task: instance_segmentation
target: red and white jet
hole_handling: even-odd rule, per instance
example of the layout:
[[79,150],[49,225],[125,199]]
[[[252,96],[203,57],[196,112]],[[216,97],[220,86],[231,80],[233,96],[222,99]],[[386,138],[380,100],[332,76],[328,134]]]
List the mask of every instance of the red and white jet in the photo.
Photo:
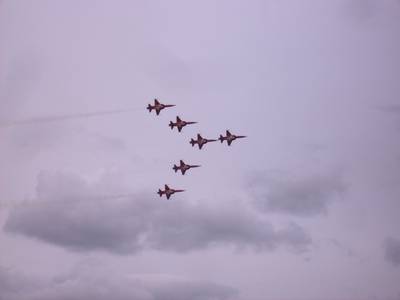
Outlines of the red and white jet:
[[186,126],[186,125],[195,124],[198,122],[185,121],[181,120],[178,115],[176,118],[176,122],[175,123],[171,121],[170,120],[169,126],[171,129],[172,130],[175,126],[177,127],[179,132],[181,132],[182,128]]
[[226,136],[220,135],[219,139],[222,144],[224,140],[226,140],[228,145],[230,146],[233,141],[239,138],[245,138],[248,136],[242,136],[234,135],[229,132],[229,130],[226,131]]
[[153,109],[155,110],[157,115],[159,115],[160,111],[164,109],[165,108],[172,107],[176,105],[167,104],[163,104],[161,103],[156,99],[154,99],[154,105],[148,104],[147,108],[149,111],[150,113]]
[[180,160],[180,166],[178,166],[174,164],[173,169],[175,172],[175,173],[179,170],[181,171],[182,175],[185,175],[186,171],[192,168],[196,168],[201,166],[199,165],[189,165],[184,163],[183,160]]
[[207,144],[209,142],[214,142],[218,140],[212,139],[208,139],[204,138],[199,134],[197,134],[197,140],[191,139],[190,143],[192,146],[192,147],[196,144],[198,144],[199,149],[202,149],[203,145]]
[[168,185],[165,185],[165,189],[163,192],[160,188],[157,193],[161,198],[164,193],[166,196],[167,200],[169,200],[172,194],[173,195],[175,193],[179,192],[183,192],[186,190],[178,190],[169,188]]

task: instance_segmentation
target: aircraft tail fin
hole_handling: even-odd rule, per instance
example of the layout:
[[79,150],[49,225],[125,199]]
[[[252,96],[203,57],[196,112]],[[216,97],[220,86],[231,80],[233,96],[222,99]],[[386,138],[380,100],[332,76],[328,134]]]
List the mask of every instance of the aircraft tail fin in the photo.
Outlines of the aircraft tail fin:
[[171,129],[171,131],[174,127],[175,126],[173,122],[171,121],[170,120],[169,126]]
[[150,104],[147,106],[147,111],[148,109],[150,113],[151,112],[153,108]]
[[162,192],[160,188],[157,193],[160,197],[162,196]]
[[178,170],[178,167],[174,164],[173,169],[175,172],[175,174]]
[[192,148],[195,144],[195,140],[192,138],[190,142],[190,143],[192,146]]
[[219,139],[222,144],[224,139],[224,138],[221,134],[219,138]]

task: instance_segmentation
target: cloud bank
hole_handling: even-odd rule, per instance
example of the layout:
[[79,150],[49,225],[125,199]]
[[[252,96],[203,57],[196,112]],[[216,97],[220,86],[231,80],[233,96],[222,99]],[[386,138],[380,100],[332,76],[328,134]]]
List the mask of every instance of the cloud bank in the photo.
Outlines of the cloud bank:
[[163,274],[153,274],[149,275],[141,274],[129,274],[118,272],[114,269],[102,266],[99,262],[87,262],[78,266],[68,273],[50,280],[34,278],[25,276],[17,272],[0,268],[0,299],[15,300],[45,300],[64,299],[75,300],[94,299],[101,300],[105,299],[126,300],[130,299],[141,300],[182,300],[186,299],[205,300],[220,300],[233,299],[237,294],[236,289],[206,281],[199,281]]
[[262,211],[267,212],[275,212],[301,216],[311,216],[326,213],[328,206],[344,192],[346,187],[340,175],[335,173],[330,174],[323,174],[303,176],[288,176],[281,174],[267,174],[259,175],[250,180],[248,188],[253,198],[254,205]]
[[385,260],[395,266],[400,266],[400,239],[389,237],[384,242],[384,254]]
[[237,248],[251,248],[258,251],[272,250],[280,246],[287,246],[290,250],[305,251],[311,242],[311,238],[300,226],[293,224],[283,228],[277,229],[263,217],[250,210],[234,205],[217,204],[213,207],[202,203],[194,203],[179,199],[168,201],[159,198],[152,194],[138,193],[130,197],[120,198],[110,195],[110,191],[122,191],[108,177],[94,183],[90,183],[76,175],[63,173],[43,173],[38,177],[37,192],[37,200],[29,205],[19,206],[12,209],[4,227],[5,232],[23,235],[75,251],[85,251],[100,250],[120,254],[131,254],[148,249],[184,253],[214,246],[228,245]]

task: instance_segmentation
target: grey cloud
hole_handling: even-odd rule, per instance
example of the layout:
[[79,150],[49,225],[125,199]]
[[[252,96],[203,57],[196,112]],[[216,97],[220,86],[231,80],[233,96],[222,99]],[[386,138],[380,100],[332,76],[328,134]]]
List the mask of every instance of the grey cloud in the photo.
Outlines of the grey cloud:
[[389,104],[387,105],[383,105],[378,107],[379,110],[384,112],[396,114],[400,114],[400,105],[396,104]]
[[347,0],[349,1],[345,1],[347,10],[350,15],[358,20],[363,21],[367,20],[374,17],[376,15],[377,11],[380,7],[379,8],[380,1],[372,0]]
[[185,299],[208,300],[218,300],[231,299],[237,295],[237,291],[230,287],[210,282],[192,280],[169,275],[157,274],[148,275],[136,274],[127,274],[107,267],[101,266],[101,262],[96,262],[96,266],[92,263],[82,265],[77,267],[67,274],[55,278],[51,280],[38,279],[33,277],[29,278],[18,273],[0,269],[0,300],[43,300],[66,299],[72,300],[95,299],[101,300],[105,299],[126,300],[130,299],[141,300],[166,300],[170,299],[178,300]]
[[101,250],[122,254],[128,254],[147,249],[154,249],[163,251],[186,252],[214,246],[227,245],[239,248],[248,247],[258,250],[272,250],[281,245],[286,246],[297,251],[304,251],[312,241],[302,228],[294,224],[282,229],[276,229],[268,222],[254,212],[235,205],[225,205],[208,206],[202,203],[195,204],[179,199],[168,201],[146,194],[137,194],[127,198],[107,197],[103,195],[117,194],[124,190],[108,177],[96,183],[90,184],[79,177],[60,173],[56,174],[43,173],[39,176],[37,188],[37,203],[17,207],[11,211],[4,228],[8,233],[15,233],[41,240],[77,251]]
[[386,261],[394,265],[395,266],[400,266],[400,239],[389,237],[384,242],[384,256]]
[[357,21],[362,22],[367,22],[373,19],[378,17],[382,17],[386,18],[392,14],[393,10],[397,11],[400,1],[396,0],[383,1],[377,0],[342,0],[343,7],[347,15]]
[[331,174],[299,176],[289,176],[282,174],[259,174],[251,179],[248,187],[254,199],[255,206],[265,212],[275,212],[291,214],[301,216],[313,216],[319,214],[326,213],[328,207],[331,202],[344,192],[346,187],[340,174],[332,173]]
[[4,268],[4,267],[0,266],[0,300],[8,300],[27,299],[25,298],[21,298],[20,295],[26,292],[33,291],[40,287],[41,281],[39,280],[33,280],[14,270]]
[[25,53],[23,54],[14,56],[5,67],[4,76],[0,73],[0,120],[8,119],[25,103],[28,97],[28,93],[33,89],[34,85],[40,78],[42,71],[42,67],[40,64],[40,59],[35,55]]

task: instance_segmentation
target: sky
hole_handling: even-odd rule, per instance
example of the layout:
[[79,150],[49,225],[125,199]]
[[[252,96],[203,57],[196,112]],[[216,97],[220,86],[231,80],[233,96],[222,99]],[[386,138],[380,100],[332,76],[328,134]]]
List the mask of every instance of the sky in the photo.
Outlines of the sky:
[[[165,300],[193,299],[198,300],[400,300],[400,2],[396,0],[202,1],[2,0],[0,8],[0,300],[106,299]],[[201,152],[188,142],[199,133],[208,138],[216,138],[228,129],[235,134],[249,136],[228,146],[219,142],[207,144]],[[155,99],[177,106],[162,111],[159,117],[145,109]],[[169,202],[155,193],[166,184],[187,191],[172,196]],[[202,166],[182,176],[171,169],[180,160]],[[199,122],[178,132],[169,128],[168,123],[179,115],[183,120]]]

